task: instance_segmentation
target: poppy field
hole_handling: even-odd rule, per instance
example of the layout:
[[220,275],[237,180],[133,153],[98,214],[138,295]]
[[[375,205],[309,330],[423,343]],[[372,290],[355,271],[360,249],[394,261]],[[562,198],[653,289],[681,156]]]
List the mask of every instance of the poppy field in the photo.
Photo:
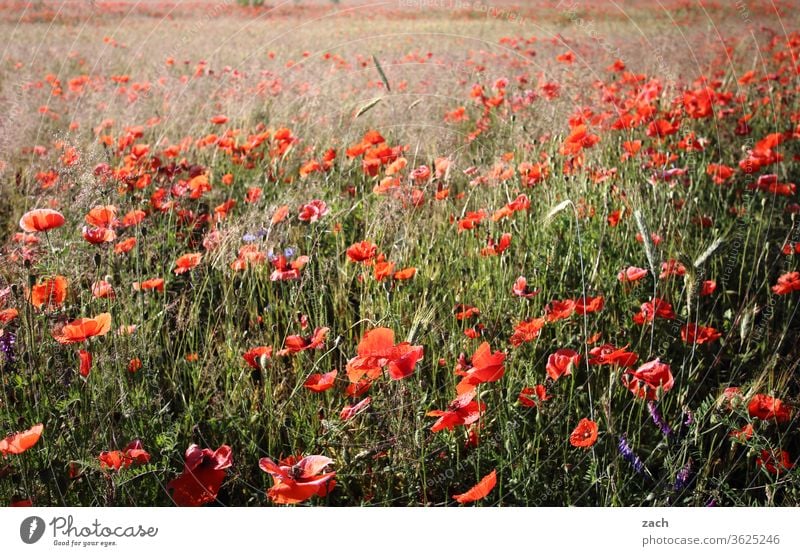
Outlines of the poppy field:
[[0,5],[0,109],[0,456],[0,504],[55,506],[459,506],[795,506],[799,504],[800,300],[800,24],[795,3],[698,1],[562,2],[399,1],[372,6],[362,2],[19,2]]

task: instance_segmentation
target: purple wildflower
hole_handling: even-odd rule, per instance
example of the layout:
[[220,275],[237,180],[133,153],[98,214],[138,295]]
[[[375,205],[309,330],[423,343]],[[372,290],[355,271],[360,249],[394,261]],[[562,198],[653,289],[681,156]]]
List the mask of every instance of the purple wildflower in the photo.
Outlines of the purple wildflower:
[[0,350],[4,355],[6,364],[9,365],[13,364],[16,360],[15,347],[16,341],[16,337],[12,332],[5,330],[0,337]]
[[654,423],[660,430],[665,437],[670,437],[673,431],[666,422],[663,417],[655,401],[650,400],[647,405],[649,412]]
[[675,482],[673,486],[673,491],[680,491],[684,489],[688,484],[691,476],[692,470],[692,462],[693,461],[689,460],[684,467],[681,468],[677,474]]
[[618,451],[622,456],[634,469],[637,473],[642,474],[644,473],[650,476],[649,472],[640,458],[633,451],[627,441],[625,435],[621,435],[619,440],[618,447]]

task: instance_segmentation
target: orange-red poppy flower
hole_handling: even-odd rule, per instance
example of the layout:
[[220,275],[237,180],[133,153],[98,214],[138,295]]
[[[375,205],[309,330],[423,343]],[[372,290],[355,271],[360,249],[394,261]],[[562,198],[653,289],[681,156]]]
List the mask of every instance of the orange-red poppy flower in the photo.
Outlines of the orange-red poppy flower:
[[473,487],[463,494],[453,495],[453,499],[462,504],[473,502],[483,499],[495,488],[497,481],[496,470],[494,470],[485,476]]
[[393,275],[393,279],[399,281],[408,280],[412,279],[415,275],[417,270],[415,267],[408,267],[395,272]]
[[92,363],[92,357],[91,353],[86,350],[80,350],[78,351],[80,365],[79,370],[81,376],[85,378],[90,374]]
[[676,318],[672,305],[668,302],[662,299],[654,298],[650,301],[646,302],[641,305],[640,310],[633,318],[635,324],[642,325],[648,322],[652,322],[656,317],[662,318],[667,320],[671,320]]
[[629,266],[628,268],[619,271],[619,274],[617,274],[617,279],[621,282],[637,282],[646,276],[647,276],[647,268],[640,268],[637,266]]
[[779,475],[794,468],[794,464],[792,463],[790,454],[785,450],[781,450],[773,452],[763,449],[762,449],[759,456],[756,460],[757,465],[764,468],[770,473],[775,475]]
[[763,420],[774,420],[778,423],[784,423],[789,421],[791,417],[791,408],[781,400],[765,394],[755,394],[748,404],[748,412],[751,417]]
[[572,374],[572,370],[577,367],[580,361],[581,357],[579,353],[571,349],[566,348],[562,348],[551,354],[548,358],[546,369],[547,374],[552,380],[556,381],[562,376]]
[[426,413],[426,416],[440,417],[431,427],[431,432],[437,432],[443,430],[450,430],[457,426],[462,425],[467,426],[477,421],[485,410],[485,404],[473,400],[477,393],[477,391],[473,389],[460,395],[450,403],[446,410],[433,410]]
[[323,200],[315,199],[300,207],[298,218],[299,220],[312,223],[317,221],[324,216],[328,214],[329,210],[328,206]]
[[377,245],[369,241],[365,240],[353,244],[347,248],[346,253],[348,259],[353,262],[366,262],[371,260],[377,255]]
[[543,402],[551,398],[547,393],[546,388],[543,384],[538,384],[533,387],[524,387],[518,396],[518,400],[521,405],[528,407],[538,407]]
[[314,496],[326,496],[335,486],[335,472],[324,472],[325,468],[333,464],[333,460],[327,457],[319,455],[311,455],[303,458],[298,461],[292,457],[276,463],[269,458],[262,458],[259,462],[259,467],[273,478],[273,486],[266,492],[271,501],[277,504],[295,504],[303,502]]
[[532,341],[536,339],[545,325],[545,318],[534,318],[527,321],[522,321],[515,326],[513,333],[509,340],[513,347],[517,347],[523,343]]
[[701,326],[694,323],[690,323],[681,327],[681,337],[684,342],[688,344],[694,344],[701,345],[707,343],[711,343],[719,339],[722,335],[719,331],[712,327]]
[[516,296],[525,298],[530,299],[538,294],[538,290],[530,288],[525,277],[520,275],[515,281],[512,287],[512,293]]
[[144,281],[140,284],[135,282],[133,284],[133,289],[138,291],[139,290],[145,291],[150,290],[155,290],[159,292],[163,292],[164,288],[165,282],[163,278],[152,278]]
[[284,205],[278,208],[277,208],[271,219],[272,225],[275,225],[283,221],[288,216],[289,212],[289,206]]
[[463,378],[457,386],[456,390],[459,395],[469,391],[474,390],[477,385],[488,382],[494,382],[500,380],[504,374],[504,368],[503,363],[507,354],[499,351],[492,353],[488,342],[483,342],[476,350],[471,359],[471,368],[461,372]]
[[92,227],[84,226],[82,229],[82,237],[88,242],[92,244],[100,244],[113,242],[117,236],[115,231],[111,228],[97,227]]
[[32,286],[29,297],[30,304],[41,310],[44,304],[51,308],[57,308],[63,304],[67,296],[67,290],[68,284],[67,279],[63,276],[55,276],[55,277],[47,279],[40,283]]
[[112,205],[108,205],[104,206],[98,206],[91,209],[85,218],[86,223],[92,226],[100,228],[112,228],[117,226],[118,222],[116,217],[117,213],[117,208]]
[[260,347],[255,347],[243,354],[243,357],[249,366],[255,369],[260,369],[264,367],[267,360],[272,357],[273,348],[270,346],[258,346]]
[[784,274],[778,278],[776,285],[771,288],[773,292],[779,295],[785,295],[800,290],[800,272],[795,271]]
[[133,237],[125,239],[119,242],[114,246],[114,250],[115,254],[124,254],[129,252],[136,246],[137,242],[137,238]]
[[315,349],[320,349],[324,346],[325,340],[330,329],[326,326],[321,328],[316,328],[312,336],[306,337],[296,335],[288,336],[284,343],[284,348],[278,352],[279,356]]
[[617,348],[611,344],[605,344],[592,348],[589,353],[589,365],[603,365],[601,364],[615,365],[622,367],[630,367],[636,364],[639,356],[635,353],[626,351],[627,347]]
[[225,476],[225,470],[233,465],[231,448],[225,444],[215,451],[207,448],[201,449],[195,444],[191,444],[185,454],[185,463],[183,472],[167,484],[167,489],[172,491],[172,499],[179,506],[200,506],[215,500]]
[[275,268],[270,276],[271,281],[297,280],[300,276],[300,271],[309,261],[309,256],[300,256],[289,263],[284,255],[281,255],[274,258],[271,262]]
[[202,253],[189,253],[181,256],[176,260],[174,272],[176,275],[188,272],[196,267],[200,264],[202,257]]
[[0,310],[0,324],[7,324],[9,323],[18,317],[18,310],[15,308],[9,308]]
[[382,369],[386,367],[391,380],[403,379],[413,373],[416,363],[423,358],[423,346],[412,346],[409,342],[394,344],[394,332],[387,328],[377,328],[367,331],[364,335],[357,348],[357,356],[349,360],[347,364],[348,379],[352,382],[357,382],[366,374],[368,378],[373,379],[378,377]]
[[658,358],[654,360],[644,364],[636,370],[628,369],[622,377],[622,382],[635,396],[649,400],[657,400],[659,389],[664,392],[668,392],[674,386],[674,380],[669,365],[662,363]]
[[545,310],[548,322],[554,322],[568,318],[574,314],[576,307],[576,302],[573,300],[553,300],[548,305]]
[[587,448],[592,446],[596,441],[598,437],[598,425],[593,421],[586,418],[581,419],[576,427],[570,435],[570,444],[575,447]]
[[35,209],[23,215],[19,223],[21,229],[26,232],[30,233],[47,231],[62,226],[65,222],[64,216],[57,211],[50,209]]
[[92,286],[92,294],[94,298],[114,299],[116,295],[114,290],[110,283],[104,280],[100,280],[93,283]]
[[122,468],[127,468],[134,464],[147,464],[150,460],[150,454],[144,450],[141,441],[137,439],[129,443],[124,450],[104,451],[98,457],[100,464],[100,468],[104,470],[111,469],[118,471]]
[[340,419],[344,421],[349,420],[353,418],[360,413],[365,410],[369,407],[371,403],[371,397],[367,397],[359,402],[353,405],[347,405],[341,410],[340,415]]
[[111,325],[111,317],[110,313],[104,313],[92,318],[80,318],[66,324],[58,331],[54,332],[53,336],[59,343],[66,344],[77,343],[85,341],[92,337],[106,335],[110,329]]
[[8,435],[7,437],[0,441],[0,453],[4,456],[21,454],[35,445],[40,438],[43,431],[43,424],[38,424],[25,431]]
[[326,391],[334,386],[335,380],[338,373],[338,369],[334,369],[327,373],[316,373],[309,376],[306,380],[303,385],[307,389],[317,393]]

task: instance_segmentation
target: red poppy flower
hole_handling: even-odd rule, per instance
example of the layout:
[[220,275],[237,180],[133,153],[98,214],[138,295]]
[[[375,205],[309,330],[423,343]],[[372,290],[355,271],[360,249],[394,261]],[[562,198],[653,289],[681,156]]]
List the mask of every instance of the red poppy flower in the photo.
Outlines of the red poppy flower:
[[628,369],[622,377],[623,384],[637,397],[649,400],[657,400],[659,387],[663,392],[668,392],[674,386],[674,380],[669,365],[662,363],[658,358],[654,360],[644,364],[636,370]]
[[633,282],[643,279],[648,273],[649,270],[633,266],[631,266],[621,271],[620,271],[617,277],[620,282]]
[[79,343],[87,340],[92,337],[106,335],[110,329],[111,325],[111,315],[108,313],[104,313],[92,318],[79,318],[63,326],[60,331],[54,332],[53,336],[59,343],[64,344]]
[[690,344],[695,344],[699,345],[713,342],[720,338],[722,334],[714,328],[696,325],[695,323],[690,323],[681,327],[681,337],[684,342]]
[[480,315],[480,310],[476,307],[464,304],[457,304],[454,309],[455,316],[456,320],[463,320],[471,318]]
[[539,384],[533,387],[526,387],[521,390],[518,399],[520,404],[527,407],[538,407],[543,402],[551,398],[547,393],[546,388],[543,384]]
[[65,222],[63,215],[55,210],[47,209],[35,209],[23,215],[19,223],[21,229],[26,232],[30,233],[47,231],[62,226]]
[[463,377],[456,389],[458,395],[474,390],[477,385],[488,382],[494,382],[500,380],[504,374],[504,368],[503,363],[507,354],[499,351],[492,353],[488,342],[483,342],[476,350],[471,359],[472,367],[463,372]]
[[604,306],[604,299],[602,296],[590,297],[586,296],[575,300],[575,312],[580,314],[600,312]]
[[647,322],[652,322],[657,317],[669,320],[676,318],[671,304],[664,300],[658,298],[654,298],[650,301],[646,302],[641,305],[640,312],[633,316],[633,320],[635,324],[642,325]]
[[117,226],[118,222],[116,218],[117,208],[112,205],[107,205],[105,206],[98,206],[91,209],[85,218],[86,223],[92,226],[102,228],[112,228]]
[[415,267],[408,267],[398,271],[393,274],[393,279],[399,281],[408,280],[412,279],[415,275],[417,270]]
[[519,276],[515,281],[512,287],[512,293],[517,296],[529,299],[533,297],[538,294],[538,290],[534,289],[530,289],[524,276]]
[[757,465],[764,468],[770,473],[775,475],[779,475],[794,468],[794,465],[788,452],[784,450],[777,452],[771,453],[767,450],[761,450],[760,455],[756,460]]
[[734,430],[729,433],[728,436],[729,437],[740,442],[744,442],[751,439],[754,433],[754,427],[752,423],[749,423],[740,429]]
[[661,267],[662,271],[658,278],[663,279],[672,276],[684,276],[686,273],[686,269],[684,265],[678,261],[673,259],[667,261],[662,263]]
[[35,445],[40,438],[43,431],[43,424],[38,424],[25,431],[8,435],[7,437],[0,441],[0,453],[4,456],[21,454]]
[[18,310],[15,308],[10,308],[6,309],[0,310],[0,324],[7,324],[9,323],[18,317]]
[[577,367],[581,358],[580,354],[572,349],[562,348],[551,354],[548,358],[546,366],[546,371],[549,377],[555,381],[565,375],[570,375],[573,368]]
[[127,367],[128,373],[135,373],[142,369],[143,364],[140,358],[134,358],[129,361]]
[[141,441],[137,439],[129,443],[124,450],[104,451],[98,457],[101,469],[113,469],[117,471],[122,468],[127,468],[134,464],[147,464],[150,460],[150,454],[144,450]]
[[376,260],[373,267],[375,279],[379,282],[391,276],[394,271],[395,264],[390,261],[385,261],[385,256],[381,253]]
[[185,463],[183,472],[167,484],[167,489],[172,491],[172,499],[179,506],[200,506],[215,500],[225,476],[225,470],[233,465],[231,448],[225,444],[215,451],[207,448],[201,449],[195,444],[191,444],[185,454]]
[[129,252],[135,247],[137,243],[137,239],[134,237],[132,237],[121,241],[115,245],[114,250],[115,254],[124,254]]
[[92,244],[112,243],[117,237],[115,230],[109,228],[95,227],[90,227],[84,226],[82,229],[82,237],[88,242]]
[[164,288],[165,282],[163,278],[154,278],[143,281],[141,284],[135,282],[133,285],[134,290],[140,290],[144,291],[151,290],[155,290],[159,292],[163,292]]
[[481,256],[493,256],[501,254],[511,246],[512,236],[510,233],[504,233],[497,242],[492,238],[488,239],[487,246],[480,251]]
[[626,351],[627,346],[621,348],[617,348],[610,344],[605,344],[591,349],[589,353],[590,357],[589,362],[590,365],[600,365],[604,364],[615,365],[622,367],[629,367],[634,365],[638,359],[638,354]]
[[45,304],[50,308],[56,308],[62,305],[66,299],[68,283],[64,276],[56,276],[31,287],[29,298],[31,304],[41,310]]
[[437,432],[443,430],[449,430],[460,425],[469,425],[477,421],[485,410],[485,404],[473,400],[478,391],[473,389],[460,395],[450,403],[446,410],[433,410],[426,413],[426,416],[439,417],[431,428],[432,432]]
[[792,409],[781,400],[765,394],[755,394],[748,405],[748,412],[751,417],[763,420],[774,420],[778,423],[784,423],[790,421]]
[[264,367],[266,361],[272,357],[273,349],[271,346],[260,346],[251,349],[245,353],[242,356],[250,367],[256,369],[260,369]]
[[707,280],[702,283],[700,294],[702,296],[707,296],[713,294],[716,289],[717,285],[714,280]]
[[176,275],[188,272],[196,267],[200,264],[202,257],[202,253],[189,253],[181,256],[176,260],[174,272]]
[[557,300],[552,300],[545,310],[548,322],[554,322],[568,318],[574,314],[576,307],[576,302],[573,300],[565,300],[561,301]]
[[313,349],[320,349],[324,346],[325,340],[329,331],[328,327],[316,328],[313,335],[308,337],[304,337],[297,335],[288,336],[284,343],[284,348],[277,353],[281,356],[291,353],[296,353]]
[[85,350],[79,350],[78,355],[79,355],[80,367],[79,371],[81,376],[85,378],[90,374],[92,363],[92,357],[91,353]]
[[586,448],[591,447],[596,441],[598,437],[598,427],[597,423],[587,418],[582,418],[572,432],[569,439],[571,445],[575,447]]
[[355,243],[346,249],[346,254],[348,259],[353,262],[364,262],[369,261],[375,257],[377,253],[377,245],[374,244],[366,240]]
[[527,321],[522,321],[515,326],[514,331],[509,340],[513,347],[517,347],[523,343],[535,340],[539,335],[545,324],[545,318],[534,318]]
[[283,221],[288,216],[289,212],[289,207],[285,205],[276,209],[276,210],[271,219],[272,225],[275,225]]
[[298,218],[299,220],[309,222],[315,222],[329,213],[329,209],[325,202],[321,200],[316,199],[300,207]]
[[273,485],[266,493],[271,501],[277,504],[295,504],[303,502],[315,495],[324,497],[335,487],[335,472],[322,472],[333,463],[332,459],[318,454],[305,457],[298,461],[293,458],[288,458],[277,464],[268,458],[262,458],[259,462],[259,467],[273,478]]
[[290,263],[287,260],[285,256],[281,255],[271,260],[272,264],[275,268],[270,277],[270,281],[277,281],[294,280],[300,278],[300,271],[309,261],[309,256],[302,256],[298,257]]
[[496,471],[495,469],[485,476],[473,487],[463,494],[455,495],[453,497],[458,503],[463,504],[480,500],[484,498],[495,488],[497,480]]
[[107,281],[103,280],[96,281],[92,285],[92,293],[93,297],[98,299],[103,298],[110,299],[114,299],[116,294],[112,286]]
[[785,295],[800,290],[800,272],[796,271],[792,272],[786,273],[779,277],[776,285],[771,288],[773,292],[779,295]]
[[367,397],[362,400],[354,405],[348,405],[343,408],[340,413],[340,419],[344,421],[349,420],[368,408],[371,403],[371,397]]
[[348,379],[352,382],[356,382],[366,374],[368,378],[374,379],[379,376],[382,368],[387,367],[389,375],[392,380],[402,379],[413,373],[416,363],[423,358],[423,346],[412,346],[408,341],[394,345],[394,332],[387,328],[379,328],[366,331],[357,348],[357,356],[349,360],[347,364]]
[[310,375],[303,384],[304,387],[314,392],[323,392],[333,387],[338,373],[338,369],[333,369],[332,371],[323,374],[319,373]]
[[147,214],[146,212],[142,210],[137,209],[131,211],[124,216],[122,220],[122,227],[128,227],[135,226],[139,224],[146,218]]

